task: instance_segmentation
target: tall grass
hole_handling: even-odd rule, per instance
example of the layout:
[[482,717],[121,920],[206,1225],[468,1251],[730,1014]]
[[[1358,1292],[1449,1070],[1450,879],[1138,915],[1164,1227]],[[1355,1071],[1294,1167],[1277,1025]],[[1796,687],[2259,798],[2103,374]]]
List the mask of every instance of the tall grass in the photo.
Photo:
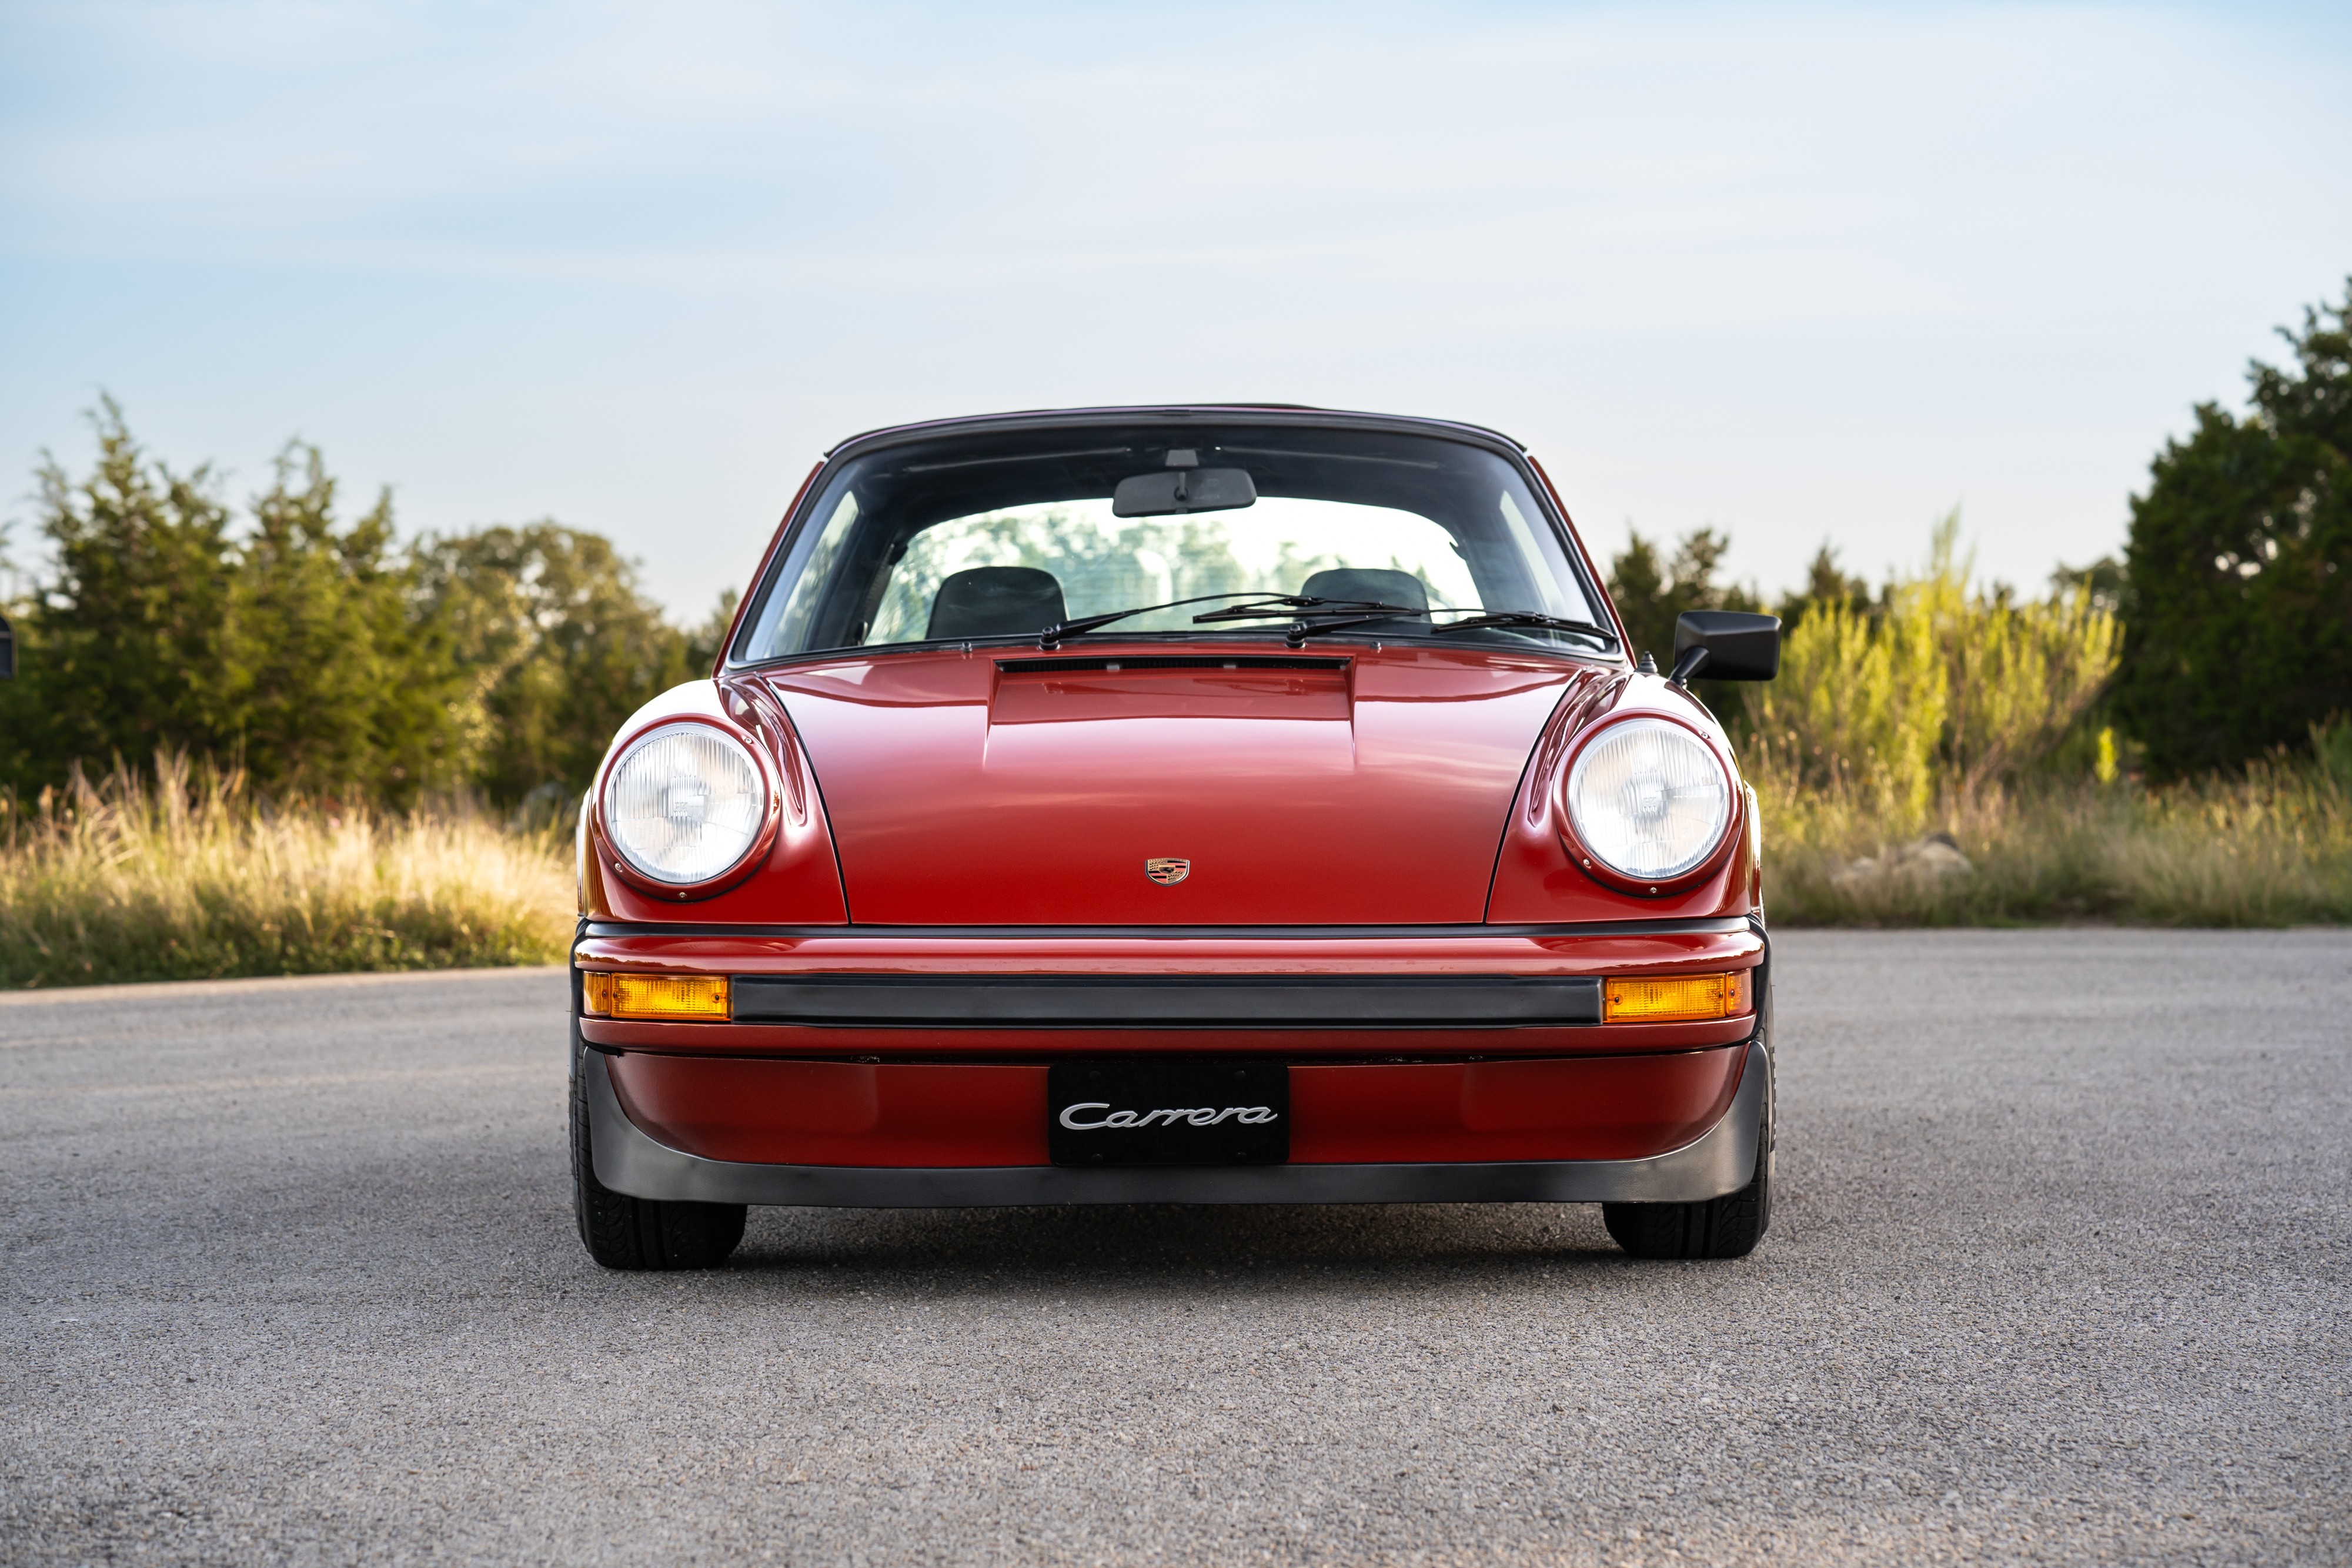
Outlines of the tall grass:
[[94,784],[77,773],[63,791],[47,791],[29,808],[0,796],[0,987],[47,987],[124,981],[550,963],[562,956],[572,931],[572,885],[565,858],[547,838],[511,834],[463,806],[392,815],[302,800],[272,805],[247,799],[239,776],[191,768],[184,759],[161,757],[152,782],[120,768]]
[[1841,791],[1791,791],[1767,779],[1759,790],[1765,821],[1767,904],[1776,924],[1893,925],[1989,925],[2084,921],[2214,926],[2262,926],[2352,921],[2352,768],[2281,760],[2256,765],[2244,775],[2151,789],[2127,781],[2053,780],[1953,800],[1939,829],[1970,862],[1965,872],[1927,857],[1904,859],[1906,843],[1872,803]]

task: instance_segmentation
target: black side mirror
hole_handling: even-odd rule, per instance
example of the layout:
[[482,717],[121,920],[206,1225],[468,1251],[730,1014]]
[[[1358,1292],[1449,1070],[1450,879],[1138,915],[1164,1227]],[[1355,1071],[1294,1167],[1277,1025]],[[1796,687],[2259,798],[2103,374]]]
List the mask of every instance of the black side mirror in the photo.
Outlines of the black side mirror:
[[1710,679],[1727,681],[1768,681],[1777,675],[1780,647],[1780,621],[1777,616],[1725,611],[1694,611],[1684,612],[1677,620],[1675,643],[1675,660],[1669,681],[1679,686],[1701,673]]
[[15,644],[12,632],[5,619],[0,617],[0,679],[13,678],[15,674]]

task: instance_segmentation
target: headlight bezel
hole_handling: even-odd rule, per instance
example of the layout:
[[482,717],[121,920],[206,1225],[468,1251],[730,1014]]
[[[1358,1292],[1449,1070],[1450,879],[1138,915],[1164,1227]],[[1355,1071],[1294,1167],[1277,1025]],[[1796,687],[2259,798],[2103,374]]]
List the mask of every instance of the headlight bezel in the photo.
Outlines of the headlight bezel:
[[[1558,829],[1570,855],[1585,873],[1611,890],[1640,896],[1667,897],[1681,894],[1718,873],[1739,842],[1748,811],[1739,774],[1720,738],[1673,714],[1646,708],[1609,716],[1578,737],[1560,760],[1553,789]],[[1680,732],[1709,759],[1720,776],[1725,800],[1724,819],[1712,845],[1687,867],[1669,876],[1649,876],[1626,872],[1612,864],[1593,848],[1576,815],[1572,785],[1580,768],[1597,746],[1627,725],[1656,724]]]
[[[759,737],[713,715],[672,713],[629,732],[614,746],[595,782],[593,823],[602,866],[631,889],[670,903],[714,896],[737,885],[762,866],[774,846],[780,831],[783,792],[777,767]],[[750,758],[761,795],[758,825],[745,851],[721,871],[689,883],[667,880],[633,862],[612,824],[613,791],[626,764],[647,746],[670,734],[697,731],[709,732],[731,744]]]

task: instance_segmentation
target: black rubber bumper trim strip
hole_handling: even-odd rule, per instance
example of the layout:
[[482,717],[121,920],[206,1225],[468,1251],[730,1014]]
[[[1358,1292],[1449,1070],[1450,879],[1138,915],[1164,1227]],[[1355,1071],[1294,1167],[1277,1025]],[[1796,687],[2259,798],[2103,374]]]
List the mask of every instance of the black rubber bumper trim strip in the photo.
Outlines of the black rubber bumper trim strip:
[[1196,977],[884,976],[821,974],[736,977],[731,983],[734,1021],[841,1027],[1203,1029],[1523,1028],[1599,1024],[1601,1015],[1601,981],[1594,977]]

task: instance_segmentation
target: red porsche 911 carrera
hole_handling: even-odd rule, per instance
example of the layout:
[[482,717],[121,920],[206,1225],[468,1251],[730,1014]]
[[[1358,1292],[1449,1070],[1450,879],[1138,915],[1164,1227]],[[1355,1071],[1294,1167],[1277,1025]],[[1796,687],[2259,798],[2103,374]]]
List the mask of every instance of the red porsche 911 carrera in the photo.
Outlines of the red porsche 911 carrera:
[[1612,1236],[1640,1258],[1735,1258],[1766,1231],[1773,1159],[1771,1014],[1756,809],[1719,726],[1687,681],[1769,679],[1779,664],[1779,622],[1723,612],[1683,616],[1669,671],[1635,653],[1546,476],[1514,441],[1466,424],[1275,406],[1205,406],[1026,413],[916,424],[860,435],[825,455],[777,531],[713,673],[646,706],[618,733],[583,805],[571,1103],[577,1218],[590,1254],[614,1269],[707,1268],[738,1246],[748,1205],[886,1206],[1185,1203],[1601,1202]]

